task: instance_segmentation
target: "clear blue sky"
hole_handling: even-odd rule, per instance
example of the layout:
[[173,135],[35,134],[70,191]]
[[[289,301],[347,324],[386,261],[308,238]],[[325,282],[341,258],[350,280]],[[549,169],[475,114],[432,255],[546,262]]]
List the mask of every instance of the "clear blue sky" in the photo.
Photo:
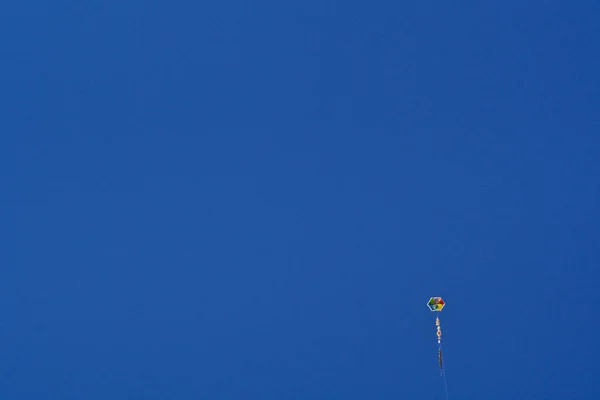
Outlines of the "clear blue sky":
[[425,306],[429,296],[442,295],[447,303],[442,318],[450,399],[600,400],[597,295],[600,278],[600,55],[599,1],[515,1],[216,1],[106,1],[6,2],[0,8],[0,149],[3,258],[0,270],[0,398],[8,400],[51,399],[70,400],[189,399],[226,400],[443,399],[443,387],[437,363],[434,316]]

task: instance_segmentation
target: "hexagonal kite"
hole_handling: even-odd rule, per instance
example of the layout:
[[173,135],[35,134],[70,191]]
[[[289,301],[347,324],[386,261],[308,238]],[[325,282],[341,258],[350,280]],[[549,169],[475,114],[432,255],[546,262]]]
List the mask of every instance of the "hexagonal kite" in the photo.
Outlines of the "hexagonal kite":
[[[438,347],[438,360],[440,369],[440,373],[444,380],[444,384],[446,392],[446,398],[448,398],[448,392],[446,378],[444,370],[442,350],[442,334],[440,318],[436,316],[436,320],[435,322],[436,328],[436,332]],[[433,312],[441,312],[445,305],[444,300],[440,297],[431,297],[427,304],[428,308]]]
[[427,305],[431,311],[436,312],[434,311],[441,312],[445,304],[444,300],[440,297],[431,297],[427,304]]

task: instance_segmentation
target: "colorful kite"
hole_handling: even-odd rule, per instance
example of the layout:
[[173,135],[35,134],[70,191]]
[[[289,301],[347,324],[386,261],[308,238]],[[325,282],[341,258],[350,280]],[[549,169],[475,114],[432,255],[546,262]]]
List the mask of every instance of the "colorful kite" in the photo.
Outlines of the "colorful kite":
[[440,313],[445,305],[445,304],[444,300],[440,297],[431,297],[428,303],[427,304],[431,311],[440,311]]
[[[446,378],[444,369],[443,365],[442,346],[441,340],[442,336],[441,325],[439,317],[436,317],[436,322],[437,333],[436,331],[438,346],[438,360],[442,377],[444,378],[444,383],[446,392],[446,396],[448,399],[448,392]],[[444,300],[440,297],[431,297],[427,304],[428,308],[433,312],[441,312],[445,305]]]

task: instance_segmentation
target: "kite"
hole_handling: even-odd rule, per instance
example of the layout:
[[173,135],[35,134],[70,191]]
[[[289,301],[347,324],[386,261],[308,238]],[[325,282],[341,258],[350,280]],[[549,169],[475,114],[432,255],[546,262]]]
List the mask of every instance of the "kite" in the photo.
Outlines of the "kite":
[[[448,392],[445,371],[444,372],[442,349],[442,333],[440,319],[438,315],[435,322],[437,331],[436,333],[437,337],[438,349],[438,361],[440,368],[440,373],[443,378],[446,392],[446,396],[448,399]],[[431,297],[427,304],[428,308],[433,312],[440,312],[444,309],[445,304],[444,300],[440,297]]]

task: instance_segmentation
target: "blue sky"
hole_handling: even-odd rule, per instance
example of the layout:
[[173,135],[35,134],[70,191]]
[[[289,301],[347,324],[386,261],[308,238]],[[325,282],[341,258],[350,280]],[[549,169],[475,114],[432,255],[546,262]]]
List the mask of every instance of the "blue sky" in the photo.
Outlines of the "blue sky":
[[444,351],[450,399],[594,400],[600,398],[598,355],[595,342],[600,226],[600,105],[599,2],[445,1],[307,2],[262,1],[156,2],[155,1],[15,2],[0,7],[0,50],[2,206],[4,257],[0,271],[0,397],[7,399],[261,399],[443,399],[444,394],[437,364],[434,316],[425,305],[430,296],[443,295]]

